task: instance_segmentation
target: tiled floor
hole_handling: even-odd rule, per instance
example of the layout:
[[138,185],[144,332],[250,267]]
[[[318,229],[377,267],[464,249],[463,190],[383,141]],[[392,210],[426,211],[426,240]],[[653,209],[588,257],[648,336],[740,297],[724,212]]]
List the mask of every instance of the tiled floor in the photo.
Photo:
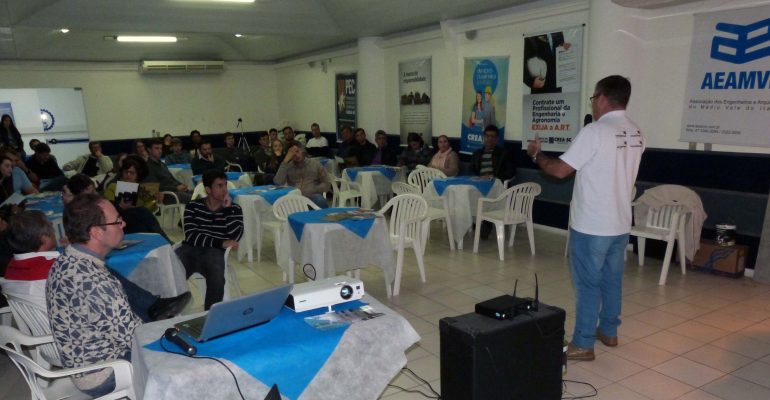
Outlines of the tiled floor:
[[[597,343],[597,359],[592,362],[569,362],[566,379],[590,383],[598,389],[598,399],[627,400],[641,399],[732,400],[770,399],[770,286],[756,283],[750,279],[732,279],[691,272],[683,277],[673,265],[666,286],[658,286],[660,260],[649,259],[643,268],[639,268],[635,257],[628,257],[624,281],[623,322],[619,330],[620,346],[611,349]],[[422,337],[421,341],[408,351],[408,367],[440,391],[439,343],[438,320],[444,317],[471,312],[475,303],[510,291],[518,277],[520,295],[533,296],[534,272],[538,273],[541,302],[564,308],[567,312],[566,332],[570,335],[574,322],[574,293],[571,285],[567,261],[563,256],[564,236],[547,230],[536,230],[537,255],[533,256],[529,253],[525,230],[519,229],[515,246],[506,249],[504,262],[498,261],[496,241],[482,241],[478,255],[472,254],[472,236],[466,236],[465,250],[450,251],[440,224],[434,224],[425,260],[428,283],[421,284],[412,252],[407,252],[400,297],[387,299],[381,275],[376,268],[364,270],[362,274],[368,292],[407,318]],[[275,264],[271,243],[265,243],[262,264],[234,263],[243,289],[249,293],[281,283],[281,273]],[[0,398],[21,399],[29,397],[22,380],[3,355],[0,359]],[[393,379],[392,384],[411,390],[429,390],[406,372]],[[381,397],[388,400],[425,399],[421,395],[388,387]],[[586,386],[567,382],[565,396],[585,395],[592,391]],[[197,303],[185,312],[198,311],[201,306]]]

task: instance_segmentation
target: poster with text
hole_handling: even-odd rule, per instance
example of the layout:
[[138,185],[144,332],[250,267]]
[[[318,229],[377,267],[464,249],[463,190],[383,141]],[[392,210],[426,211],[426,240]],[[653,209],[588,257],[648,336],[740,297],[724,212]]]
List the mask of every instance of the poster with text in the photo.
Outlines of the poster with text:
[[541,140],[543,150],[556,151],[565,151],[581,128],[580,94],[582,81],[583,27],[575,27],[552,32],[524,36],[523,73],[523,111],[522,126],[523,137],[522,146],[526,148],[528,140],[532,140],[537,135]]
[[400,127],[401,144],[406,144],[408,134],[413,132],[419,134],[423,139],[425,143],[431,143],[432,130],[431,109],[431,59],[422,59],[399,63]]
[[336,115],[336,128],[338,141],[341,141],[341,131],[344,126],[351,126],[354,130],[357,125],[357,121],[356,117],[357,113],[357,73],[347,73],[345,74],[336,74],[336,81],[335,103]]
[[462,106],[461,137],[461,153],[471,153],[483,146],[483,136],[484,128],[489,125],[495,125],[499,128],[498,146],[504,146],[509,61],[508,57],[489,57],[485,58],[465,58]]
[[687,81],[680,141],[752,146],[770,147],[770,90],[770,21],[770,6],[696,14]]

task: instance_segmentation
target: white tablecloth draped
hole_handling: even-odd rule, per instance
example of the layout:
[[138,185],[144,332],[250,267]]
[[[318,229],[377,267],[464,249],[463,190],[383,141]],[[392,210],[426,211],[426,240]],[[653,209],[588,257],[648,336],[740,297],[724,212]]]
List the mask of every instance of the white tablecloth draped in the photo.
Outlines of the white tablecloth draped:
[[177,296],[189,290],[184,266],[170,245],[164,245],[150,251],[140,263],[126,278],[136,284],[155,295],[165,298]]
[[462,249],[463,238],[472,225],[476,216],[478,199],[483,198],[495,198],[500,195],[504,189],[501,181],[496,179],[494,184],[487,195],[485,196],[475,187],[471,185],[451,185],[446,188],[442,196],[439,196],[433,184],[428,184],[425,188],[423,195],[428,202],[436,203],[443,197],[447,197],[449,218],[452,225],[455,241],[458,245],[458,249]]
[[[362,194],[361,207],[371,209],[377,203],[379,196],[388,196],[392,194],[391,186],[393,182],[405,182],[404,172],[404,168],[392,167],[397,170],[396,174],[392,180],[388,178],[378,171],[358,171],[355,181],[359,186]],[[342,176],[343,180],[350,181],[348,174],[343,171]],[[385,204],[380,204],[381,208]]]
[[310,223],[305,225],[302,235],[301,240],[297,240],[296,236],[287,222],[284,227],[279,256],[279,264],[293,280],[294,263],[298,263],[302,268],[306,264],[311,264],[316,272],[316,279],[321,279],[337,275],[337,272],[360,268],[372,265],[377,266],[383,271],[387,284],[392,284],[395,274],[395,262],[386,222],[384,217],[377,217],[366,237],[362,238],[339,224],[335,223]]
[[[377,312],[382,312],[386,315],[370,320],[352,324],[345,332],[336,348],[322,368],[308,385],[298,400],[376,400],[390,381],[407,362],[405,350],[421,339],[408,321],[370,296],[365,296],[363,301],[370,304]],[[175,323],[194,317],[190,315],[143,325],[136,329],[134,336],[132,358],[134,386],[139,399],[231,399],[240,398],[232,376],[223,366],[213,360],[197,359],[150,350],[142,347],[159,339],[166,329]],[[230,362],[222,359],[234,373],[246,399],[263,399],[270,388]],[[243,346],[255,346],[259,343],[243,343]]]

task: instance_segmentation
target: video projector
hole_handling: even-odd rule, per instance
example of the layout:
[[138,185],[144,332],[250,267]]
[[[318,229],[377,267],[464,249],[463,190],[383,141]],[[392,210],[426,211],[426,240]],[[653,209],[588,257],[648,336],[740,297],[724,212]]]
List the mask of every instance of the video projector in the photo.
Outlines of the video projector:
[[297,312],[302,312],[323,307],[327,307],[330,313],[334,305],[360,299],[364,296],[364,283],[359,279],[351,278],[343,275],[315,281],[312,281],[299,284],[295,284],[291,292],[286,301],[287,306]]

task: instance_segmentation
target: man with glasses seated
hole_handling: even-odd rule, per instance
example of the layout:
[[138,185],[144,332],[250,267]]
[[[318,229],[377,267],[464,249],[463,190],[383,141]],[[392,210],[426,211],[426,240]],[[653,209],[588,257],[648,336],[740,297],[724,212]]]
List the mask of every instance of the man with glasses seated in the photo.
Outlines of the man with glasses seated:
[[[94,194],[82,194],[70,202],[64,209],[63,221],[67,237],[71,243],[54,262],[48,275],[46,286],[46,301],[53,339],[64,367],[75,368],[118,359],[130,360],[133,335],[136,328],[143,322],[132,307],[126,288],[105,264],[106,255],[123,241],[123,222],[110,202]],[[82,391],[92,397],[98,397],[113,390],[115,383],[111,368],[73,378],[74,384]],[[176,312],[180,311],[189,299],[187,292],[180,308]]]

